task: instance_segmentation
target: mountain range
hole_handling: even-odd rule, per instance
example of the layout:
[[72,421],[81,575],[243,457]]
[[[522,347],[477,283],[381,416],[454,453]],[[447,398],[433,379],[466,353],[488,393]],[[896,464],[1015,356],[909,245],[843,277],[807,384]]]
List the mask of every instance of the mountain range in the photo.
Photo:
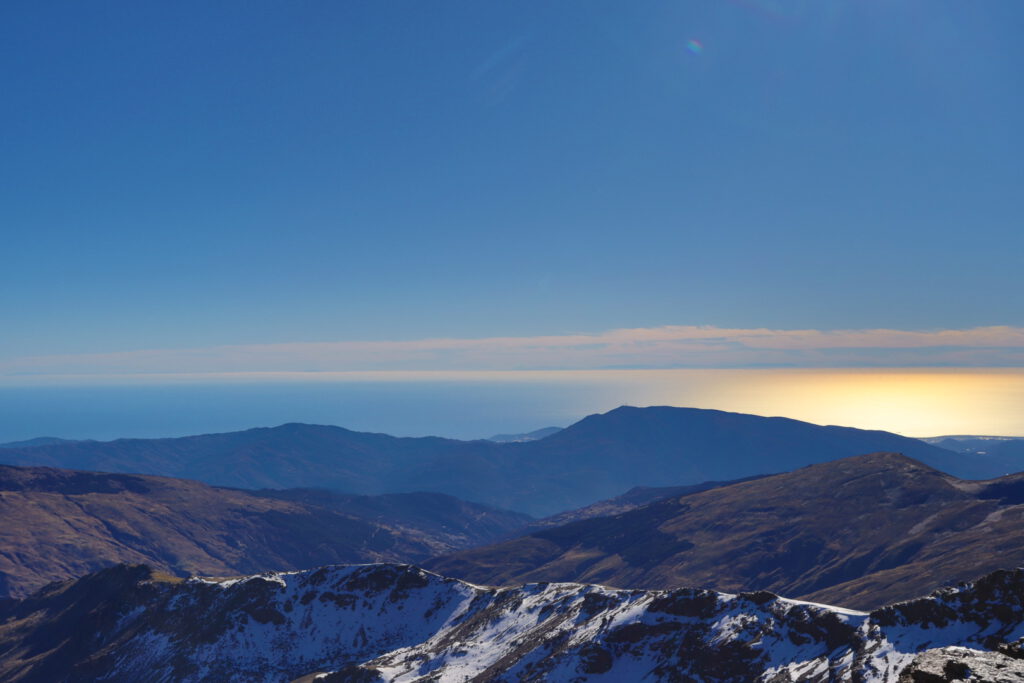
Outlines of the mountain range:
[[[1024,573],[1004,570],[1024,563],[1024,473],[985,478],[1016,463],[1012,451],[995,457],[961,441],[957,452],[892,434],[697,409],[623,407],[537,438],[506,442],[405,438],[301,424],[182,438],[71,442],[45,438],[1,448],[0,493],[0,680],[23,681],[486,681],[863,681],[1024,681]],[[452,497],[455,491],[470,501],[505,502],[547,516],[542,519]],[[982,579],[921,598],[929,590],[989,573]]]
[[592,415],[543,439],[514,443],[452,440],[434,437],[406,438],[356,432],[337,427],[294,424],[229,433],[165,439],[124,439],[108,442],[79,441],[0,450],[0,463],[25,466],[44,466],[97,471],[152,474],[199,480],[214,485],[249,489],[315,487],[366,495],[427,490],[537,516],[551,515],[622,494],[628,488],[690,485],[788,471],[811,464],[877,451],[900,452],[953,475],[968,478],[989,478],[1018,470],[989,459],[963,455],[891,433],[812,424],[784,418],[768,418],[720,411],[662,407],[643,408],[621,407],[604,414]]
[[1024,565],[1024,473],[987,481],[960,480],[901,455],[881,453],[813,465],[787,473],[668,497],[621,513],[564,524],[490,546],[465,550],[426,562],[424,566],[439,573],[486,585],[513,585],[537,581],[574,581],[628,588],[658,589],[691,586],[725,591],[766,590],[809,600],[866,608],[921,595],[950,581],[963,580],[1000,568]]
[[469,503],[437,493],[395,494],[369,497],[314,490],[248,491],[217,488],[193,481],[161,477],[0,466],[0,579],[0,595],[22,596],[50,582],[77,576],[118,563],[145,563],[173,575],[236,575],[272,570],[300,569],[338,562],[422,561],[437,554],[499,540],[532,521],[528,516]]
[[948,436],[922,439],[926,442],[957,453],[968,454],[984,457],[978,458],[997,463],[1003,463],[1003,466],[1024,462],[1024,437],[961,436]]
[[76,441],[54,437],[37,437],[31,439],[12,442],[0,443],[0,449],[7,449],[30,448],[40,446],[64,444],[74,443]]
[[664,591],[619,590],[578,584],[534,584],[508,589],[485,589],[402,565],[338,566],[225,580],[171,580],[145,567],[120,565],[76,580],[52,585],[23,600],[0,601],[0,680],[23,683],[114,681],[126,683],[162,681],[377,683],[405,681],[455,682],[608,681],[775,683],[850,681],[1020,681],[1024,671],[1020,657],[1024,618],[1024,573],[1003,571],[935,594],[868,613],[785,599],[766,592],[727,594],[691,589]]
[[789,473],[733,482],[633,490],[619,497],[541,520],[432,493],[359,496],[314,489],[243,491],[170,478],[0,466],[0,512],[9,523],[0,530],[0,594],[23,595],[49,581],[69,578],[120,562],[144,562],[172,575],[235,575],[261,571],[305,568],[330,562],[407,561],[482,585],[515,585],[532,581],[575,581],[628,588],[663,589],[690,586],[726,591],[770,590],[800,598],[866,608],[919,595],[951,581],[1024,562],[1024,541],[1017,532],[1024,516],[1024,473],[987,481],[958,480],[898,454],[874,454],[814,465]]

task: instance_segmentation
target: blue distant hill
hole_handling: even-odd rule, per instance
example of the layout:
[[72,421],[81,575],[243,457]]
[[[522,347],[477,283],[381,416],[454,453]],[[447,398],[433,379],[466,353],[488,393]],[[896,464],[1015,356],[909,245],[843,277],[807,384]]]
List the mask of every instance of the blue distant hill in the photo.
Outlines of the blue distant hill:
[[0,451],[0,462],[17,465],[41,465],[112,472],[144,473],[195,479],[213,484],[246,488],[324,487],[348,493],[370,494],[431,491],[541,516],[579,507],[623,493],[634,486],[673,486],[783,472],[812,464],[873,452],[898,452],[958,477],[982,479],[1020,470],[1024,458],[990,458],[959,454],[913,439],[886,432],[810,424],[795,420],[689,408],[661,407],[621,407],[607,413],[592,415],[541,440],[510,443],[453,440],[435,437],[405,438],[297,423],[238,432],[163,439],[124,439],[107,442],[66,442]]
[[73,443],[73,441],[54,437],[38,437],[33,439],[4,443],[0,443],[0,448],[29,448],[39,446],[49,446],[53,445]]

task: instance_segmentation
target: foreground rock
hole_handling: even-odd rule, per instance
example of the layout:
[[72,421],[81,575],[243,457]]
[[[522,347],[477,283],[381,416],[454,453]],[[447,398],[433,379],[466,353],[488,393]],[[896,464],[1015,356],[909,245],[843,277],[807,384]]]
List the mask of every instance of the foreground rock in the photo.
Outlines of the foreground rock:
[[1024,662],[1013,658],[999,652],[985,652],[963,647],[947,647],[924,651],[900,674],[899,683],[949,683],[968,682],[991,683],[1019,683],[1024,680]]
[[578,584],[536,584],[510,589],[486,589],[403,565],[330,566],[309,571],[220,580],[166,581],[144,566],[121,566],[45,589],[27,599],[0,603],[0,681],[291,681],[300,679],[334,681],[722,681],[780,683],[800,681],[896,681],[914,665],[924,676],[932,660],[914,659],[923,649],[969,647],[978,661],[997,651],[1015,652],[1024,631],[1024,572],[998,572],[971,584],[868,613],[783,599],[766,592],[735,595],[688,589],[668,591],[617,590]]

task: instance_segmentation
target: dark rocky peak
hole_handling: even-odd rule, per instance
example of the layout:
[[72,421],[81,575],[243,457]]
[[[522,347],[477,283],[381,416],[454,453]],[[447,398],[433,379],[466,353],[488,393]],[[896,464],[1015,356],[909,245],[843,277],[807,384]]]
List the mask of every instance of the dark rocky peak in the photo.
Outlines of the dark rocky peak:
[[963,582],[955,586],[940,589],[925,597],[896,603],[871,612],[872,619],[884,626],[903,626],[916,625],[927,627],[945,628],[958,622],[970,622],[1000,638],[1007,636],[1018,626],[1024,614],[1024,568],[992,572],[972,582]]
[[1019,683],[1024,680],[1024,661],[1008,656],[1001,652],[991,652],[956,646],[951,646],[926,650],[915,657],[913,661],[900,674],[898,683]]
[[[646,680],[661,683],[695,680],[725,683],[763,683],[868,680],[895,683],[905,671],[932,672],[932,661],[918,655],[926,649],[941,660],[940,674],[961,672],[959,661],[992,662],[997,671],[1012,654],[1023,617],[1017,600],[1003,613],[995,613],[1006,598],[1024,590],[1021,572],[1005,572],[871,614],[787,599],[762,590],[732,595],[697,589],[662,591],[622,590],[568,583],[538,583],[507,589],[483,589],[404,565],[362,565],[224,579],[198,579],[170,583],[141,567],[119,567],[41,591],[0,614],[0,679],[29,683],[58,680],[179,681],[392,681],[397,680],[568,681],[600,676],[608,680]],[[942,602],[944,616],[911,605]]]
[[110,602],[113,597],[127,595],[141,585],[152,580],[159,575],[148,565],[137,565],[119,564],[98,571],[78,579],[56,582],[46,585],[35,593],[21,600],[11,600],[6,603],[10,611],[0,614],[0,617],[23,616],[42,608],[52,614],[65,614],[70,610],[77,614],[89,612]]

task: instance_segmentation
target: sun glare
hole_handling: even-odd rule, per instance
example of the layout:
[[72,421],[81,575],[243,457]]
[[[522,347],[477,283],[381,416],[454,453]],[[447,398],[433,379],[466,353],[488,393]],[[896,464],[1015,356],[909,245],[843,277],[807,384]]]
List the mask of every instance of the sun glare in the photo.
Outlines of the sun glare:
[[702,407],[798,419],[812,422],[891,431],[911,436],[962,434],[1024,435],[1019,411],[1015,409],[1024,399],[1024,371],[1016,369],[919,369],[823,370],[739,369],[735,370],[676,370],[628,372],[616,379],[607,374],[605,379],[624,391],[637,405],[662,403],[670,405]]

